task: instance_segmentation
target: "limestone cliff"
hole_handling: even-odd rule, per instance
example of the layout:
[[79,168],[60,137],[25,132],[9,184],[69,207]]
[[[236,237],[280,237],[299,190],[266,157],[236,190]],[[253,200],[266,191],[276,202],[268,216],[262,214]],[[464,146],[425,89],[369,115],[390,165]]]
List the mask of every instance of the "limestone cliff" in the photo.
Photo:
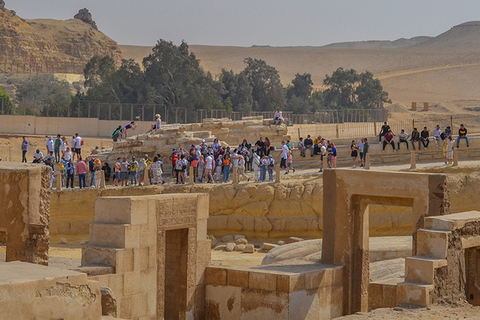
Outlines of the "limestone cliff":
[[48,19],[25,20],[17,16],[15,12],[7,9],[0,9],[0,73],[71,73],[82,74],[85,64],[95,55],[103,56],[108,55],[113,57],[118,63],[122,59],[121,51],[117,43],[96,29],[92,23],[85,22],[80,19],[72,19],[63,21]]

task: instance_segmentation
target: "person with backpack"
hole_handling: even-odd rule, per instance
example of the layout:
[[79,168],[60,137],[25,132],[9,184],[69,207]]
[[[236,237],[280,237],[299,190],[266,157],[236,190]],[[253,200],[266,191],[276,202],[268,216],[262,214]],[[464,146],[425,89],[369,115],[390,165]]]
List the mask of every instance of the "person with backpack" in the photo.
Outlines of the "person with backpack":
[[113,140],[113,142],[117,142],[118,139],[122,132],[122,127],[121,125],[117,127],[113,132],[111,136],[111,137]]

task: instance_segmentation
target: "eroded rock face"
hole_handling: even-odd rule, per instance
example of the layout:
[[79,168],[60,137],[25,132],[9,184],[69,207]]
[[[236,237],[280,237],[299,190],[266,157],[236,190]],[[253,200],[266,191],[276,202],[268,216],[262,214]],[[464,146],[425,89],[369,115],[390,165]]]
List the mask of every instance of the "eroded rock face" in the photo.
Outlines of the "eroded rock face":
[[5,1],[1,0],[0,1],[0,9],[2,9],[2,11],[5,7]]
[[112,290],[108,287],[101,287],[101,299],[102,311],[102,315],[107,316],[117,317],[117,306],[116,299],[114,298]]
[[78,13],[73,17],[76,19],[78,19],[90,25],[95,29],[98,30],[98,28],[94,20],[93,19],[91,14],[88,9],[84,8],[82,9],[80,9]]

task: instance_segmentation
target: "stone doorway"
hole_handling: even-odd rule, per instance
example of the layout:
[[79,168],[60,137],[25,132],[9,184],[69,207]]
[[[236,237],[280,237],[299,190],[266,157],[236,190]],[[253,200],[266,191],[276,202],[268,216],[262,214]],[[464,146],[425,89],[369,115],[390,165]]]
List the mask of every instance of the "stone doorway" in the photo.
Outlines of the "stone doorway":
[[187,311],[187,277],[188,229],[177,229],[175,230],[169,230],[165,231],[165,277],[164,288],[165,292],[164,301],[164,318],[167,319],[177,320],[185,319],[185,315]]

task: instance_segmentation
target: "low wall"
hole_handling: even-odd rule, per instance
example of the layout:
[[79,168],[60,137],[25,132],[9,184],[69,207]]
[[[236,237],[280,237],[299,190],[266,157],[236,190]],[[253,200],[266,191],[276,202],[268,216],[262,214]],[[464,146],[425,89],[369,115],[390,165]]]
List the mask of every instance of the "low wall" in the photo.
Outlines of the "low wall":
[[[235,185],[229,184],[220,184],[216,185],[206,184],[162,187],[156,186],[129,188],[88,189],[84,190],[77,189],[51,193],[51,216],[50,231],[53,243],[65,237],[69,243],[77,243],[83,240],[88,240],[89,224],[93,222],[95,198],[99,196],[124,196],[143,195],[163,193],[207,193],[211,195],[210,208],[208,223],[208,233],[217,237],[229,234],[243,234],[249,238],[258,240],[275,239],[282,239],[292,236],[308,238],[322,238],[323,222],[323,184],[322,179],[284,181],[277,185],[273,183],[265,183],[257,184],[251,183]],[[412,209],[407,207],[377,206],[370,208],[370,236],[411,236]],[[460,172],[447,174],[451,205],[450,212],[460,212],[480,209],[480,204],[473,200],[480,192],[480,176],[474,171],[464,173]]]
[[[95,137],[111,137],[112,132],[120,125],[124,126],[130,121],[122,120],[100,120],[96,118],[73,118],[43,117],[16,115],[0,115],[0,122],[2,125],[0,128],[0,133],[17,134],[28,134],[51,135],[59,133],[63,135],[71,135],[77,132],[82,136]],[[147,132],[154,122],[136,121],[137,127],[135,134]]]

